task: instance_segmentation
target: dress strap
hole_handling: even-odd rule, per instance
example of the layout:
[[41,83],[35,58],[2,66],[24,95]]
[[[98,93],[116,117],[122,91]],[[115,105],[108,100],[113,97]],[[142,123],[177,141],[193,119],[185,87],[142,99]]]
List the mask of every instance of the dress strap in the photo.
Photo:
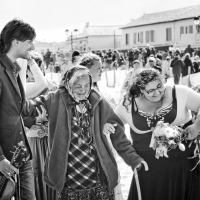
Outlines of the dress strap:
[[173,103],[176,99],[176,91],[175,84],[172,90]]
[[[134,97],[133,99],[132,97],[132,113],[134,113],[138,111],[138,107],[136,102]],[[136,108],[136,109],[135,110],[135,108]]]

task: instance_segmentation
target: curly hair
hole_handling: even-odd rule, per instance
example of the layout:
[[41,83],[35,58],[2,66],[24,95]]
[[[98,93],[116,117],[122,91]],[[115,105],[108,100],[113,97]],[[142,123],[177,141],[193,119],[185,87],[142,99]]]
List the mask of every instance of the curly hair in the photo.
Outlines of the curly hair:
[[81,59],[79,64],[88,68],[89,70],[92,66],[93,64],[94,66],[94,61],[101,61],[101,59],[98,55],[91,53],[86,53],[82,55]]
[[[144,90],[147,84],[151,82],[156,80],[160,80],[163,81],[164,79],[162,75],[161,75],[159,71],[153,68],[149,68],[145,69],[141,69],[136,72],[138,73],[134,73],[130,76],[128,85],[124,99],[123,104],[128,110],[128,106],[129,104],[130,105],[133,98],[136,98],[140,96],[141,94],[141,90]],[[127,103],[128,101],[128,104]]]

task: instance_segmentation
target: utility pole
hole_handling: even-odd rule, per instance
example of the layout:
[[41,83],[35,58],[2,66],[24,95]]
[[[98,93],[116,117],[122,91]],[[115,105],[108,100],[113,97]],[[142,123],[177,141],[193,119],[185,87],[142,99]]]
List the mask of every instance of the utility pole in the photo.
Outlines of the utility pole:
[[[73,31],[68,31],[70,30],[66,29],[65,32],[67,36],[67,40],[70,39],[71,43],[71,51],[73,51],[73,33],[78,32],[78,29],[74,29]],[[71,37],[70,35],[71,38],[68,37],[69,32],[71,32]]]
[[73,36],[71,31],[71,50],[73,53],[73,37],[72,39]]

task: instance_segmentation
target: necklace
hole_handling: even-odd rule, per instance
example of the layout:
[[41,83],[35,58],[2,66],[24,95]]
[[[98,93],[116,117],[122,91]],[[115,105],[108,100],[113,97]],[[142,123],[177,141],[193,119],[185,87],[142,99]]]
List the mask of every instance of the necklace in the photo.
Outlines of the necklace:
[[83,144],[83,140],[88,146],[91,144],[92,140],[91,125],[91,121],[90,117],[86,111],[86,109],[87,108],[83,107],[82,111],[79,112],[78,109],[74,108],[75,114],[77,121],[77,126],[79,130],[77,131],[78,133],[78,142],[79,146]]

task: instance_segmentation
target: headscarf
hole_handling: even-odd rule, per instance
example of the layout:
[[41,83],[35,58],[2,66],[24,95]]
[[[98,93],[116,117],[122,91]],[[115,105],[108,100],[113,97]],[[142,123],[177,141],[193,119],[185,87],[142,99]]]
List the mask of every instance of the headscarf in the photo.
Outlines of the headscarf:
[[[92,82],[92,77],[90,72],[89,69],[83,66],[76,66],[74,67],[69,69],[64,75],[61,81],[59,88],[66,88],[68,92],[75,102],[80,103],[84,102],[82,101],[87,101],[88,96],[90,95]],[[81,77],[86,75],[88,75],[90,80],[90,89],[85,97],[85,99],[81,100],[76,99],[76,98],[73,93],[72,87],[73,85],[76,81],[78,77]]]

